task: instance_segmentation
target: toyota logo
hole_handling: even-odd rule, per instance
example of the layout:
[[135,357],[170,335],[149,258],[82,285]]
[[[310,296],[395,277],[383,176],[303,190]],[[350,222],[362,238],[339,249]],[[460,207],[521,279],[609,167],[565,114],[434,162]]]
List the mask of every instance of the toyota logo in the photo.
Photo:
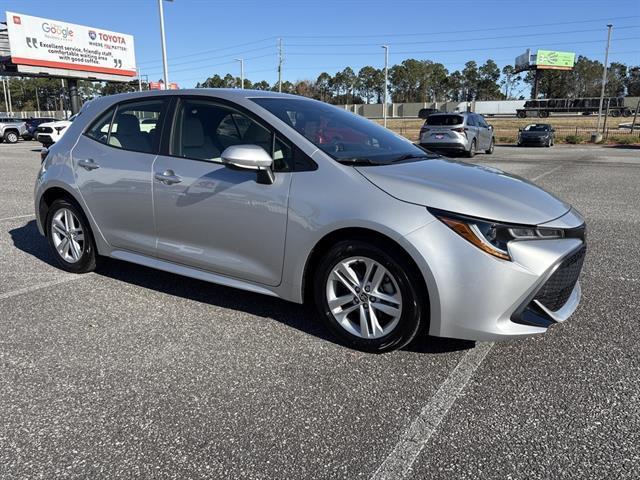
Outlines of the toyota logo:
[[96,32],[92,30],[91,29],[88,33],[91,40],[95,40],[97,36]]

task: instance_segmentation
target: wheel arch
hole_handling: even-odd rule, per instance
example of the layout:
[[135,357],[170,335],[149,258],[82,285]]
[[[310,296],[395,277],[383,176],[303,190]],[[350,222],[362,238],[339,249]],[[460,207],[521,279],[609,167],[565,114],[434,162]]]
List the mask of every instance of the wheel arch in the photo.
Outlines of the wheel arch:
[[310,301],[312,297],[312,289],[307,287],[311,281],[313,275],[323,255],[334,245],[339,241],[348,240],[358,240],[368,242],[380,247],[388,249],[392,249],[406,261],[411,267],[413,276],[417,279],[419,283],[418,287],[423,295],[424,303],[427,318],[430,318],[430,299],[429,288],[418,264],[407,250],[402,245],[392,238],[378,231],[364,227],[344,227],[332,231],[326,234],[315,244],[307,258],[303,273],[301,285],[302,300],[306,303]]
[[76,197],[68,190],[59,186],[51,186],[44,191],[40,197],[38,204],[38,213],[39,219],[42,225],[44,234],[46,235],[46,229],[44,226],[49,210],[54,201],[60,199],[65,199],[74,203],[84,212],[84,210]]

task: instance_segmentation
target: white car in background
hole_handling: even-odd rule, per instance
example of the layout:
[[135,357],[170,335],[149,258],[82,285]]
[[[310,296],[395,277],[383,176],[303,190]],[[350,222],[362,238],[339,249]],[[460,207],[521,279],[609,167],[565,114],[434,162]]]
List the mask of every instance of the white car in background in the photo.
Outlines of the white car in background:
[[72,115],[68,120],[57,121],[53,122],[43,123],[39,125],[36,131],[36,139],[45,147],[49,147],[58,141],[63,135],[76,117],[76,115]]

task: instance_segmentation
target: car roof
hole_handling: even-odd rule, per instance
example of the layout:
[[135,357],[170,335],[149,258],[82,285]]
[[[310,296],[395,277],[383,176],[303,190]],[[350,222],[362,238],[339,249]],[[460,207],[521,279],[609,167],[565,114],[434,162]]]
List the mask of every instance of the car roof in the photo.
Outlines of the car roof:
[[145,98],[157,96],[204,95],[210,95],[231,100],[237,99],[256,98],[282,98],[304,100],[313,100],[306,97],[283,93],[262,90],[242,89],[203,88],[202,88],[195,88],[191,89],[169,90],[159,90],[136,92],[118,94],[108,96],[115,101],[121,101],[126,99]]

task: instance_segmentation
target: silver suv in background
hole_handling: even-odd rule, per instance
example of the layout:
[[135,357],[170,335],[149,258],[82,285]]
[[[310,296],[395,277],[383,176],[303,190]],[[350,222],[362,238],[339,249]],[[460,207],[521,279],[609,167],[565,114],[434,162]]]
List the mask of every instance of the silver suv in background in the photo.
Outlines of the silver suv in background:
[[483,116],[469,112],[461,113],[440,113],[429,115],[421,129],[419,142],[421,146],[430,150],[440,152],[461,152],[472,158],[478,150],[489,154],[493,153],[495,141],[493,133],[493,127],[486,122]]
[[16,143],[22,135],[26,130],[26,128],[24,120],[14,118],[2,117],[0,120],[0,143],[4,142],[9,143]]

